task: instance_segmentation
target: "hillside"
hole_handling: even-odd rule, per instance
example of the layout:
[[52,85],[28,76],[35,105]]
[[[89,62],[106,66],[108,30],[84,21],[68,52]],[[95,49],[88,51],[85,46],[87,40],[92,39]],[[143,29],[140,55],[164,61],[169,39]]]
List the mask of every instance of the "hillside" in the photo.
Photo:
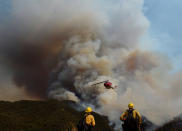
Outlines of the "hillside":
[[[54,100],[50,100],[46,101],[26,101],[10,102],[0,101],[0,131],[74,131],[76,130],[76,126],[83,112],[79,112],[73,109],[69,104],[73,105],[76,103],[69,101],[62,101],[62,102]],[[95,118],[97,123],[96,124],[95,131],[112,131],[113,129],[109,126],[108,125],[108,120],[104,117],[94,113]]]
[[[78,122],[83,114],[83,112],[80,112],[74,109],[73,107],[79,108],[80,106],[75,103],[71,101],[59,101],[55,100],[39,101],[32,101],[22,100],[24,101],[10,102],[4,101],[0,101],[0,131],[76,131],[76,126]],[[176,117],[175,119],[167,123],[155,130],[156,131],[182,131],[182,121],[181,117]],[[113,127],[109,126],[109,122],[105,116],[102,116],[96,113],[93,113],[95,117],[96,122],[96,126],[93,131],[113,131]],[[147,129],[154,130],[152,127],[156,127],[154,124],[147,120],[147,118],[143,117],[143,120],[142,131],[149,130]]]
[[177,117],[175,118],[173,119],[175,120],[170,121],[162,126],[155,131],[182,131],[182,117]]

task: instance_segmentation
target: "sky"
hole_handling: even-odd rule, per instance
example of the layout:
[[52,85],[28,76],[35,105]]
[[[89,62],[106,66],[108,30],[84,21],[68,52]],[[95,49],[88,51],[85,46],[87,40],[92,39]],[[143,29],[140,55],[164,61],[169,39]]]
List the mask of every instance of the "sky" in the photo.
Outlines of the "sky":
[[[150,22],[150,27],[149,27],[147,35],[144,36],[142,40],[143,40],[142,44],[141,45],[144,49],[161,52],[163,54],[169,57],[170,59],[173,63],[174,69],[175,71],[179,71],[181,68],[182,63],[181,58],[182,60],[182,54],[181,50],[182,46],[181,42],[182,40],[182,25],[181,27],[182,19],[182,1],[178,0],[144,0],[144,5],[143,10],[145,15],[148,19]],[[0,0],[0,22],[2,22],[1,19],[3,19],[8,13],[10,9],[11,11],[11,0]],[[114,3],[115,0],[113,0]]]
[[145,16],[149,19],[150,23],[150,27],[148,31],[148,35],[150,35],[150,41],[152,38],[152,46],[146,45],[145,49],[146,47],[150,50],[158,51],[168,56],[173,63],[174,67],[174,70],[177,71],[181,70],[182,60],[181,62],[182,57],[182,53],[181,51],[182,45],[181,40],[182,42],[182,25],[181,27],[182,20],[182,16],[181,18],[182,12],[182,1],[178,0],[145,0],[144,3],[144,12]]

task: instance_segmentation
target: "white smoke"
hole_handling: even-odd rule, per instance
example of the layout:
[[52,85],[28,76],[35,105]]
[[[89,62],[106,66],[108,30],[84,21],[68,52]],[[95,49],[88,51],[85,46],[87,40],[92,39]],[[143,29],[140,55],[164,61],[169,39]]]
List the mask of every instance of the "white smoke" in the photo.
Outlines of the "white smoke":
[[[108,116],[110,121],[116,124],[116,129],[121,128],[119,117],[123,111],[127,108],[127,104],[131,101],[135,104],[137,109],[145,116],[154,123],[159,124],[181,113],[182,101],[181,93],[182,93],[181,73],[175,74],[170,74],[171,66],[169,61],[164,57],[159,54],[141,50],[139,46],[140,39],[146,32],[149,26],[149,22],[144,15],[142,11],[143,5],[143,0],[122,0],[106,2],[95,0],[43,0],[45,1],[37,0],[31,1],[13,0],[13,16],[17,30],[20,34],[27,35],[26,40],[34,40],[36,45],[36,40],[44,46],[47,36],[51,37],[51,41],[47,43],[59,45],[59,57],[57,66],[53,71],[48,92],[49,97],[61,100],[64,99],[71,100],[95,107],[95,111]],[[113,84],[119,87],[114,90],[106,90],[103,85],[91,86],[92,84],[104,80],[110,80]],[[44,40],[43,43],[39,41]]]

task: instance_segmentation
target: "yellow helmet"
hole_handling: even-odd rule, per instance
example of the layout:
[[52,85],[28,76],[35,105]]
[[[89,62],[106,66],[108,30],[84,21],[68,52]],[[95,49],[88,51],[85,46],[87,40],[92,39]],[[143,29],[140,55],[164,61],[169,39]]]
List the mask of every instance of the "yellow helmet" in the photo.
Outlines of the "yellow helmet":
[[88,113],[92,112],[92,108],[91,107],[87,107],[85,111],[87,113]]
[[134,105],[131,101],[128,105],[128,109],[129,108],[133,109],[134,107]]

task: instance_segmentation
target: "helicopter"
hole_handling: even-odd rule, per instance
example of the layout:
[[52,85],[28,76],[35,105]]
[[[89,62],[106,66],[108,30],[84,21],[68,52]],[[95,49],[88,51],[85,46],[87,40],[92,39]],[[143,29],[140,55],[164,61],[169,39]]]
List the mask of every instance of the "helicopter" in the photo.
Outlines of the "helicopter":
[[104,87],[107,89],[114,89],[118,87],[116,86],[113,87],[111,82],[108,81],[110,80],[104,80],[106,81],[99,82],[92,85],[90,86],[96,86],[96,85],[104,83]]

